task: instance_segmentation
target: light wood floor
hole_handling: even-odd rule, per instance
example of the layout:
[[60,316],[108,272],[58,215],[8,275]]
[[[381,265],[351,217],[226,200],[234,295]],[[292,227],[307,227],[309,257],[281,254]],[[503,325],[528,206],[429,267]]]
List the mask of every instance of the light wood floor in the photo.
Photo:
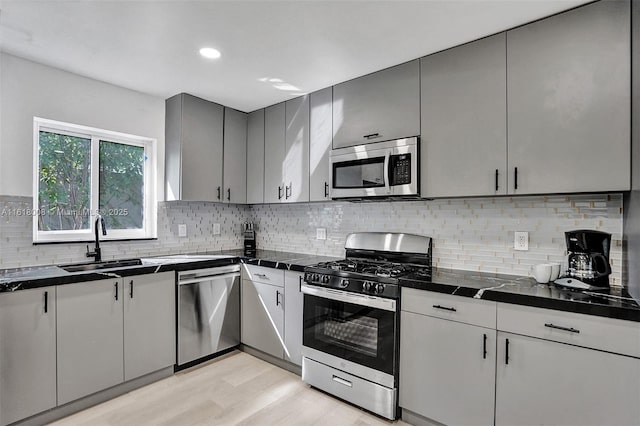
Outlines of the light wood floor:
[[53,423],[57,426],[144,425],[301,425],[406,425],[403,421],[390,422],[336,399],[305,384],[296,375],[242,352],[234,352],[229,355],[126,394]]

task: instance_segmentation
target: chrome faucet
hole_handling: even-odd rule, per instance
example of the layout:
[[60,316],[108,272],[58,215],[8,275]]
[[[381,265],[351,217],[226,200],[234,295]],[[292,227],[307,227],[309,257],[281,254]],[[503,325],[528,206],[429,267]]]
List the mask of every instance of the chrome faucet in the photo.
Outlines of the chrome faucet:
[[102,231],[102,235],[107,235],[106,227],[105,222],[102,216],[98,214],[95,221],[94,225],[95,239],[95,248],[93,252],[89,252],[89,247],[87,244],[87,250],[86,257],[94,257],[96,262],[101,262],[101,249],[99,243],[99,230],[98,226],[101,225]]

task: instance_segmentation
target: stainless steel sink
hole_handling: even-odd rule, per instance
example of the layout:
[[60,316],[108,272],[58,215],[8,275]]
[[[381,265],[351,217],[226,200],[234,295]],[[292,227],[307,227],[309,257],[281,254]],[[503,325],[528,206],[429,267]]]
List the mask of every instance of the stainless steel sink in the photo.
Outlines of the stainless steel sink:
[[75,264],[57,265],[62,269],[68,272],[77,272],[99,270],[110,269],[133,266],[142,265],[141,259],[124,259],[126,260],[122,260],[106,261]]

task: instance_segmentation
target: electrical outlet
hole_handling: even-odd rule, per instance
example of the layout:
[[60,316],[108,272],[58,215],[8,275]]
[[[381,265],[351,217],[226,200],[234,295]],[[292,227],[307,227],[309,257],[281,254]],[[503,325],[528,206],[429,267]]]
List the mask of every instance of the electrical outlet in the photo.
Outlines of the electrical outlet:
[[186,224],[179,224],[178,227],[178,236],[181,237],[186,237],[187,235],[187,228]]
[[213,226],[213,235],[220,235],[221,231],[221,228],[219,223],[214,223]]
[[514,248],[515,250],[526,251],[529,249],[529,233],[526,231],[515,231],[514,235]]
[[326,232],[326,228],[317,228],[316,231],[316,236],[317,240],[326,240],[327,236]]

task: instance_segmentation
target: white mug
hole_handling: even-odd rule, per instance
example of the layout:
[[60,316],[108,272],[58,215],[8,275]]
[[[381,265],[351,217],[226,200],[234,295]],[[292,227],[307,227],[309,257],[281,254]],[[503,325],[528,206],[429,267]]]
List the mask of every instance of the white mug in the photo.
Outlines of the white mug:
[[551,263],[552,270],[551,272],[550,281],[553,282],[559,278],[561,266],[559,263]]
[[539,264],[532,267],[532,272],[533,276],[537,282],[541,284],[545,284],[549,282],[552,275],[552,264]]

